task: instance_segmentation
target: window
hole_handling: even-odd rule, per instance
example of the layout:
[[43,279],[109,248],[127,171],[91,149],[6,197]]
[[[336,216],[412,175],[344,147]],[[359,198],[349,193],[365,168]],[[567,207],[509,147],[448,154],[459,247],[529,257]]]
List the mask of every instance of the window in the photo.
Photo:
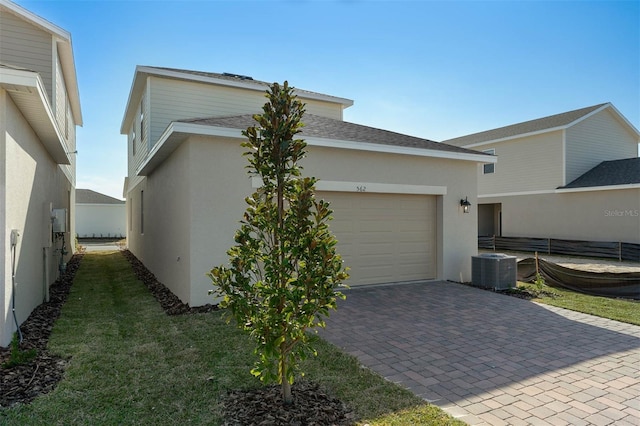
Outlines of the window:
[[134,157],[136,154],[136,141],[135,122],[131,133],[132,154]]
[[[488,164],[484,164],[483,167],[483,174],[491,174],[495,173],[495,163],[490,163]],[[495,149],[491,149],[487,150],[484,150],[483,152],[491,155],[495,155]]]
[[145,129],[143,105],[141,103],[140,114],[140,142],[143,143],[144,143],[145,135]]
[[144,192],[142,189],[140,192],[140,234],[144,234]]
[[65,138],[68,143],[69,135],[69,113],[70,115],[69,107],[69,103],[68,98],[65,93],[65,116],[64,114],[65,122],[64,120],[65,128]]

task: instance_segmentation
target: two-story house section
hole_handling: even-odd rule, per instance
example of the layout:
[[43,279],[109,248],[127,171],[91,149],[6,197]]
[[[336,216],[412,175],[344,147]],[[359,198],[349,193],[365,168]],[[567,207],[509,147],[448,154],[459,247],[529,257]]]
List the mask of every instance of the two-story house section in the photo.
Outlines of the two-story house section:
[[638,145],[640,138],[638,131],[610,102],[443,141],[445,143],[493,154],[498,157],[497,165],[486,165],[478,169],[479,236],[532,237],[590,241],[604,241],[640,243],[640,182],[638,156]]
[[[261,184],[247,175],[241,131],[256,123],[251,116],[261,112],[269,84],[243,75],[140,66],[136,69],[120,132],[128,137],[128,172],[124,190],[127,206],[127,239],[130,250],[170,289],[183,301],[195,306],[213,302],[208,293],[212,284],[205,274],[213,267],[228,262],[226,251],[234,244],[233,237],[246,206],[244,199]],[[435,279],[470,280],[470,257],[477,252],[475,210],[465,215],[460,204],[463,199],[476,203],[476,164],[495,161],[495,157],[458,147],[343,121],[343,111],[354,104],[352,100],[296,88],[295,94],[307,105],[301,137],[308,143],[308,156],[303,160],[304,174],[319,178],[318,196],[331,201],[335,219],[330,224],[339,241],[338,250],[351,270],[350,285],[357,285]]]
[[0,0],[0,193],[2,197],[0,204],[0,257],[3,261],[0,265],[2,289],[0,296],[0,345],[5,346],[10,342],[13,334],[35,307],[48,298],[48,288],[57,278],[73,251],[75,190],[76,126],[82,124],[82,118],[71,38],[67,31],[7,0]]

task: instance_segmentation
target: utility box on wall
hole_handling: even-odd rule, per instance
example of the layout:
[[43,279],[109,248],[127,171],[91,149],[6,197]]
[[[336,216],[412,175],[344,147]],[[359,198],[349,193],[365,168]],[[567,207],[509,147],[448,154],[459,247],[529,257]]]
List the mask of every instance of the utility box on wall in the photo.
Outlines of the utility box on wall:
[[52,221],[53,219],[52,227],[54,233],[63,233],[67,232],[66,226],[67,220],[67,209],[52,209]]

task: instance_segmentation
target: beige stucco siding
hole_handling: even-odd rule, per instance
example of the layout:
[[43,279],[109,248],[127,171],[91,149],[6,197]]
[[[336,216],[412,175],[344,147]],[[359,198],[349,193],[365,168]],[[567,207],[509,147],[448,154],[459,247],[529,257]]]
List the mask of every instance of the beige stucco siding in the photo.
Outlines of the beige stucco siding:
[[8,12],[0,11],[0,62],[38,72],[41,76],[50,100],[53,100],[53,86],[54,82],[53,73],[53,53],[54,45],[50,34],[19,18]]
[[75,200],[73,187],[59,166],[54,162],[6,91],[0,89],[0,183],[3,187],[0,214],[0,232],[5,242],[2,248],[4,263],[2,270],[3,291],[0,297],[0,305],[2,318],[0,330],[0,346],[7,345],[15,328],[10,315],[11,278],[11,260],[9,238],[12,229],[17,229],[20,233],[16,259],[16,314],[20,323],[24,321],[35,307],[43,301],[46,286],[54,282],[58,275],[57,269],[59,256],[54,249],[61,246],[60,241],[53,247],[49,247],[51,239],[49,216],[45,211],[49,204],[54,208],[68,208],[68,224],[70,228],[65,235],[68,252],[73,252],[72,238],[75,224],[73,217]]
[[509,237],[532,237],[595,241],[619,241],[633,243],[640,243],[640,189],[589,191],[581,192],[505,197],[499,199],[481,198],[482,203],[502,202],[502,235]]
[[566,134],[566,185],[586,172],[604,161],[629,158],[638,156],[638,140],[613,112],[608,108],[582,121],[567,129]]
[[[228,263],[227,250],[234,244],[233,237],[246,206],[244,198],[253,192],[252,181],[246,173],[246,159],[242,157],[241,140],[193,136],[181,144],[177,151],[131,192],[134,222],[129,244],[133,251],[161,281],[183,300],[194,306],[212,302],[212,298],[207,294],[212,287],[206,273],[214,266]],[[475,181],[476,164],[472,162],[345,150],[309,146],[309,157],[304,160],[305,174],[332,181],[363,182],[446,187],[446,195],[433,195],[436,204],[437,278],[466,281],[470,279],[470,257],[477,252],[475,237],[477,230],[476,214],[463,214],[459,205],[460,199],[466,196],[476,205]],[[136,231],[140,189],[143,185],[145,193],[145,234]]]
[[214,301],[206,293],[213,288],[210,279],[205,275],[212,267],[228,263],[227,251],[234,243],[234,236],[246,206],[244,199],[252,194],[254,190],[245,168],[247,161],[241,154],[245,151],[239,144],[239,140],[226,140],[214,138],[192,137],[186,143],[191,144],[190,173],[192,180],[192,220],[190,224],[191,250],[191,279],[192,293],[189,300],[192,305],[200,305]]
[[[191,137],[180,146],[179,151],[189,150],[189,164],[171,168],[172,178],[164,178],[164,184],[156,182],[158,171],[147,177],[147,186],[164,187],[169,202],[183,207],[183,202],[170,201],[176,189],[168,189],[167,182],[188,174],[191,178],[189,188],[181,190],[190,197],[190,215],[178,211],[166,225],[170,227],[179,227],[178,217],[188,218],[190,245],[182,244],[188,238],[180,231],[176,236],[184,250],[189,250],[190,271],[174,275],[175,283],[164,283],[170,287],[191,285],[191,295],[186,299],[182,290],[176,292],[184,300],[196,306],[213,301],[206,293],[213,287],[205,274],[214,266],[228,263],[226,252],[233,244],[233,237],[246,206],[244,199],[254,191],[245,169],[246,159],[242,157],[243,150],[239,145],[239,140],[199,137]],[[438,253],[438,279],[469,280],[471,256],[476,253],[477,222],[475,214],[463,214],[458,204],[466,195],[475,205],[476,199],[474,180],[476,171],[476,163],[439,159],[416,158],[408,156],[310,147],[308,158],[304,160],[305,173],[325,180],[375,182],[415,185],[446,186],[448,195],[436,196]],[[155,242],[155,250],[147,252],[145,262],[159,278],[170,277],[168,268],[178,264],[177,257],[185,258],[186,252],[158,250]]]
[[189,302],[190,288],[185,283],[189,283],[190,245],[191,204],[192,190],[189,170],[190,148],[189,144],[182,144],[171,157],[157,168],[152,178],[145,179],[130,191],[127,203],[132,203],[131,226],[128,236],[131,240],[130,249],[156,276],[164,284],[182,300]]
[[481,146],[474,149],[485,151],[491,149],[495,149],[495,155],[499,158],[493,174],[483,174],[483,165],[478,165],[478,193],[483,195],[528,192],[535,191],[552,190],[562,185],[563,179],[563,162],[562,131],[555,131]]

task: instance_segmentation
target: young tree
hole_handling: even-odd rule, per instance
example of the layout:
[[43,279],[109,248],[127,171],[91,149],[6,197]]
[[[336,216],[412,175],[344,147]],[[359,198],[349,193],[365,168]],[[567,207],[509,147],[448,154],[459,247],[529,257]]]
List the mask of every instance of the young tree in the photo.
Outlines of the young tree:
[[262,178],[263,185],[252,196],[245,198],[248,206],[235,237],[236,244],[228,250],[229,266],[214,267],[208,274],[216,288],[211,292],[223,297],[221,307],[226,308],[240,327],[249,332],[255,341],[258,360],[251,372],[263,381],[281,383],[284,404],[292,404],[291,386],[299,369],[299,361],[316,352],[312,346],[314,336],[306,332],[311,328],[326,326],[323,318],[329,316],[329,309],[336,309],[336,300],[345,296],[336,290],[338,285],[348,277],[341,258],[335,251],[337,241],[328,228],[331,212],[328,202],[314,199],[316,178],[300,176],[302,167],[297,164],[306,154],[306,143],[294,136],[301,132],[304,106],[293,93],[286,80],[282,86],[275,82],[267,92],[262,114],[253,116],[258,125],[250,127],[242,133],[248,140],[241,145],[249,150],[243,154],[248,157],[250,174]]

